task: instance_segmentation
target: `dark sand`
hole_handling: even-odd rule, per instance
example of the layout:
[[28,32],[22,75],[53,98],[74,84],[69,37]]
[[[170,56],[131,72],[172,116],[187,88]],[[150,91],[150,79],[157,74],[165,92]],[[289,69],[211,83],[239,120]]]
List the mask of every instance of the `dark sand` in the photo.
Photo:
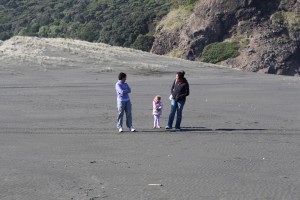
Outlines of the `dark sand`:
[[[300,77],[287,77],[250,73],[203,64],[164,57],[126,49],[107,46],[97,48],[87,43],[76,41],[65,44],[56,40],[17,38],[0,46],[0,200],[96,200],[100,199],[119,200],[280,200],[300,200],[300,117],[299,113],[300,85]],[[177,71],[184,67],[190,86],[191,94],[188,98],[185,106],[181,132],[167,131],[163,129],[152,129],[152,100],[155,95],[160,94],[165,105],[161,121],[165,127],[170,108],[169,94],[171,84]],[[127,73],[129,83],[132,89],[133,123],[138,132],[133,133],[126,131],[120,135],[116,128],[116,97],[114,88],[119,71]],[[25,56],[22,52],[34,52]]]

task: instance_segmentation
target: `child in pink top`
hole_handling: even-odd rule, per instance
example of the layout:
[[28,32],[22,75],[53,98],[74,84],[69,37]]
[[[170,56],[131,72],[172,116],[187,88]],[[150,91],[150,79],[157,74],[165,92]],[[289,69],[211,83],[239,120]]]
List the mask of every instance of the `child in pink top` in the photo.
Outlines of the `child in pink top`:
[[161,96],[157,95],[157,97],[156,95],[153,101],[153,112],[154,120],[154,124],[153,128],[160,128],[160,117],[162,113],[163,105],[161,100]]

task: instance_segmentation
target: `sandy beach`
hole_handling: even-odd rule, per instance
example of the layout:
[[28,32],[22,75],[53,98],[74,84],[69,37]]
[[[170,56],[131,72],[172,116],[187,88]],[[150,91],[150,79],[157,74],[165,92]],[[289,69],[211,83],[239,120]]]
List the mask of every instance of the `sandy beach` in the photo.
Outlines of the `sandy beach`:
[[[0,200],[96,200],[100,199],[117,200],[222,200],[300,200],[300,112],[300,77],[277,76],[245,72],[202,63],[155,55],[144,52],[101,44],[62,39],[49,39],[17,37],[0,44]],[[177,70],[185,70],[191,91],[183,112],[182,131],[178,132],[161,129],[153,129],[152,100],[155,95],[161,95],[164,108],[161,120],[162,126],[166,125],[170,107],[169,95],[171,85]],[[133,106],[133,124],[137,132],[118,133],[116,122],[117,112],[115,86],[120,71],[127,73],[127,80],[132,90],[131,99]]]

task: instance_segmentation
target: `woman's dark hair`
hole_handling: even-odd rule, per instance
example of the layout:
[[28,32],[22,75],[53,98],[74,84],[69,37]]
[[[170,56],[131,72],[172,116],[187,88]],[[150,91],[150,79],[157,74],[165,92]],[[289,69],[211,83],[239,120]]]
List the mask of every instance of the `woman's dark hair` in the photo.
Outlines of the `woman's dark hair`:
[[175,73],[179,76],[177,77],[183,79],[184,77],[184,71],[180,71],[180,72]]
[[127,75],[125,73],[121,72],[118,77],[119,80],[123,80],[122,79],[127,77]]
[[183,71],[179,71],[183,74],[183,78],[185,74],[185,71],[181,70]]

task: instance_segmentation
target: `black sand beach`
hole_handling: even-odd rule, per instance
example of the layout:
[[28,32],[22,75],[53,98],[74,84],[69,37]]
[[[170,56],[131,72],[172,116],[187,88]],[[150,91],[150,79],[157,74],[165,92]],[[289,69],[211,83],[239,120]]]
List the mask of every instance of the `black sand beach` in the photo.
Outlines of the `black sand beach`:
[[[0,200],[28,200],[53,199],[94,200],[98,199],[123,200],[187,200],[248,199],[297,200],[300,196],[300,117],[299,113],[300,85],[299,77],[277,76],[245,72],[155,55],[133,50],[71,40],[26,38],[18,37],[6,42],[0,46],[0,114]],[[191,92],[183,111],[182,132],[168,131],[161,129],[152,129],[152,100],[155,95],[161,95],[164,106],[161,122],[165,126],[170,109],[169,92],[177,70],[185,69]],[[133,123],[138,132],[118,133],[116,126],[116,97],[114,86],[120,71],[127,73],[127,80],[132,90],[131,99],[133,106]]]

